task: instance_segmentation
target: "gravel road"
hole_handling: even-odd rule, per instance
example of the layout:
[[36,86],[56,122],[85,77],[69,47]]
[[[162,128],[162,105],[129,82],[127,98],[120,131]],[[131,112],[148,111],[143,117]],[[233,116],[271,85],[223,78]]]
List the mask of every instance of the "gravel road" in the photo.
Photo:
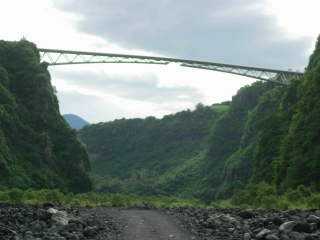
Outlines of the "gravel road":
[[174,218],[167,215],[159,211],[151,210],[120,210],[118,218],[124,225],[122,236],[123,239],[138,240],[166,240],[170,239],[175,240],[187,240],[196,239],[191,237],[189,233],[186,232]]

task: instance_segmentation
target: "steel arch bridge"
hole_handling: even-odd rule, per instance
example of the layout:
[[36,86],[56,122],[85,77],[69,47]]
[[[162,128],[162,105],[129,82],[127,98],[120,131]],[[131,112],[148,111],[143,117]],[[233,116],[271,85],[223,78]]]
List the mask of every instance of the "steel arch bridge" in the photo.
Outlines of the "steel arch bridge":
[[76,51],[53,49],[49,49],[39,48],[42,63],[46,61],[49,66],[62,65],[78,64],[101,63],[116,63],[155,64],[166,65],[170,63],[175,63],[185,67],[203,69],[227,73],[243,76],[276,83],[283,85],[288,85],[292,79],[300,79],[303,77],[303,73],[299,72],[278,70],[274,69],[263,68],[219,63],[212,62],[181,59],[149,56],[118,54],[108,53],[90,52]]

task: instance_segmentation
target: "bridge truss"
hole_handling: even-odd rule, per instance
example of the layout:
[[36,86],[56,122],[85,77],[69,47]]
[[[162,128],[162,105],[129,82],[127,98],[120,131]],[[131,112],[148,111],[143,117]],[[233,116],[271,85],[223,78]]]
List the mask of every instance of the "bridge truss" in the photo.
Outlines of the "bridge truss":
[[286,85],[290,83],[290,80],[296,79],[300,79],[303,77],[303,73],[299,72],[287,71],[263,68],[227,64],[210,62],[189,60],[172,58],[160,57],[118,54],[108,53],[89,52],[75,51],[52,49],[39,49],[40,53],[41,61],[47,62],[49,66],[77,64],[102,63],[116,63],[155,64],[166,65],[170,63],[175,63],[185,67],[203,69],[227,73],[253,78],[265,81],[275,82],[279,84]]

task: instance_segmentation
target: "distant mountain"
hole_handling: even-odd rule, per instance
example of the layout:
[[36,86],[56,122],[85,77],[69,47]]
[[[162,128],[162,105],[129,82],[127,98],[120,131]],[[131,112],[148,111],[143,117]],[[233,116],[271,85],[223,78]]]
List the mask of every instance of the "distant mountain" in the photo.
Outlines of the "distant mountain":
[[89,125],[89,122],[88,122],[82,118],[74,114],[64,114],[63,116],[68,123],[71,127],[78,130],[87,125]]

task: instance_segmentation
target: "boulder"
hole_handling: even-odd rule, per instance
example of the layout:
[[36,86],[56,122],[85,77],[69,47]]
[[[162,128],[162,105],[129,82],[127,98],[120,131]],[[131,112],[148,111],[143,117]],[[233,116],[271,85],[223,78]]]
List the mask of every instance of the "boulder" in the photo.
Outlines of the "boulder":
[[50,208],[46,211],[51,214],[52,214],[51,218],[53,222],[54,222],[59,225],[64,225],[62,226],[68,225],[69,220],[67,212],[63,211],[60,211],[53,208]]
[[294,221],[289,221],[287,222],[286,222],[280,225],[279,230],[282,231],[292,231],[292,230],[297,223]]
[[262,229],[256,236],[257,239],[262,239],[263,238],[270,233],[272,232],[268,229]]
[[298,222],[293,228],[292,230],[297,232],[308,233],[312,233],[313,230],[311,225],[306,222]]

